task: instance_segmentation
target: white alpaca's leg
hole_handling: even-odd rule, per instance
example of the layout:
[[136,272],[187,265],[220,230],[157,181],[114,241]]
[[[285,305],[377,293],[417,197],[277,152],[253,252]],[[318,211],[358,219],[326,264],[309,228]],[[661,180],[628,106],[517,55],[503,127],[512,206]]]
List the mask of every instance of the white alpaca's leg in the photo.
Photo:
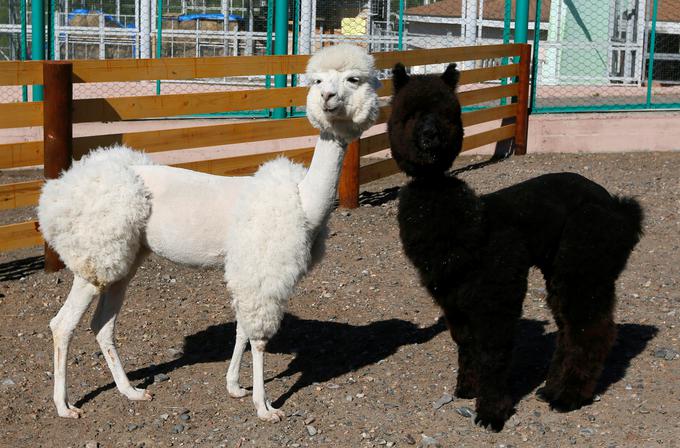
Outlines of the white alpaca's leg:
[[234,398],[240,398],[247,395],[247,390],[241,387],[239,383],[239,375],[242,358],[248,339],[242,327],[237,320],[236,331],[236,336],[233,354],[226,374],[227,388],[229,395]]
[[95,333],[97,341],[109,367],[118,390],[130,400],[152,400],[152,394],[144,389],[135,388],[130,383],[116,349],[114,339],[115,324],[117,316],[123,304],[127,286],[134,274],[134,271],[125,278],[110,285],[101,296],[90,326]]
[[266,344],[266,340],[251,340],[250,342],[253,361],[253,399],[257,412],[258,417],[262,420],[273,422],[280,422],[285,416],[284,412],[278,409],[273,407],[267,398],[264,387],[264,352]]
[[54,354],[54,392],[53,397],[59,417],[78,418],[82,411],[67,402],[66,376],[69,342],[78,323],[94,298],[99,293],[97,288],[82,278],[76,275],[70,292],[64,304],[58,313],[49,323],[53,334]]

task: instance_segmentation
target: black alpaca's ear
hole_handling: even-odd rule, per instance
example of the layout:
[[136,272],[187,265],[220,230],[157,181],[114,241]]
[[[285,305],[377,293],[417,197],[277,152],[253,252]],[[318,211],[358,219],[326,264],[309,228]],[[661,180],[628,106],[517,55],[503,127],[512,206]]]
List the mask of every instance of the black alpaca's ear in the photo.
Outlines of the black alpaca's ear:
[[442,80],[449,86],[455,89],[459,81],[460,73],[456,68],[457,67],[455,63],[450,63],[444,72],[441,76]]
[[393,79],[393,83],[394,93],[396,94],[403,86],[407,84],[409,80],[409,76],[406,72],[405,66],[401,63],[397,63],[392,70]]

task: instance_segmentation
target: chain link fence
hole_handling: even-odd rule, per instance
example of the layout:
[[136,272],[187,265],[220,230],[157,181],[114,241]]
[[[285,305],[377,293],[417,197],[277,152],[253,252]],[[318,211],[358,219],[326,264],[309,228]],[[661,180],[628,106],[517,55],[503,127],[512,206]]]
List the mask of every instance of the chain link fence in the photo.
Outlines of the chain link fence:
[[[340,2],[329,0],[288,0],[286,11],[275,12],[275,0],[52,0],[43,0],[46,5],[54,5],[45,18],[52,31],[46,45],[55,59],[94,59],[172,57],[200,57],[230,55],[260,55],[273,53],[275,14],[285,14],[288,22],[287,49],[292,54],[311,54],[323,46],[340,42],[350,42],[361,45],[373,52],[501,43],[514,41],[515,2],[510,0],[351,0]],[[528,40],[534,44],[532,107],[534,112],[680,108],[680,0],[530,0]],[[273,84],[266,76],[232,79],[208,79],[185,82],[110,83],[93,90],[91,86],[76,86],[75,97],[144,95],[257,88]],[[0,60],[30,59],[32,0],[0,0]],[[20,86],[0,89],[0,102],[22,101],[22,90]],[[493,59],[460,64],[462,69],[503,64],[509,61]],[[413,67],[415,73],[439,72],[443,65]],[[297,84],[305,81],[292,76],[287,82]]]
[[680,2],[676,0],[537,0],[537,6],[541,12],[534,22],[541,35],[541,39],[534,39],[534,80],[532,100],[534,112],[551,112],[648,109],[680,107]]

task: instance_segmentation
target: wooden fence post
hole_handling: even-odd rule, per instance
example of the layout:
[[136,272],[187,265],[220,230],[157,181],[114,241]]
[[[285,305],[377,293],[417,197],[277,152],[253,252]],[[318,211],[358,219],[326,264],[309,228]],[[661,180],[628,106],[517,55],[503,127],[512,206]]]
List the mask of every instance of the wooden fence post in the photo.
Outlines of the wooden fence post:
[[531,46],[528,44],[523,44],[521,48],[520,57],[519,92],[517,99],[517,112],[516,127],[514,141],[514,154],[519,155],[525,155],[527,150],[528,128],[529,98],[530,78],[531,56]]
[[[59,61],[45,61],[43,65],[43,79],[44,89],[43,112],[44,168],[44,179],[51,179],[58,178],[62,171],[70,168],[72,157],[72,63]],[[55,251],[45,244],[45,269],[49,272],[55,272],[65,267]]]
[[360,140],[358,139],[349,144],[344,159],[339,184],[339,205],[343,208],[357,208],[359,205],[359,166],[360,152],[359,150]]

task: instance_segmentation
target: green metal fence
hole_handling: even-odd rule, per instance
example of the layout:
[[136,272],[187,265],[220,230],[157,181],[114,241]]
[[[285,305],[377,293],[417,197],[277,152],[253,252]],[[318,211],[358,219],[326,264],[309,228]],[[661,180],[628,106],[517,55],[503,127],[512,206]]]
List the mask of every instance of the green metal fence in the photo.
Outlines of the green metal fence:
[[[0,59],[47,58],[195,57],[225,55],[292,54],[310,54],[325,45],[341,42],[354,42],[372,51],[384,51],[485,44],[527,40],[535,45],[531,102],[532,111],[536,113],[664,109],[680,108],[680,0],[348,0],[341,2],[330,0],[0,0]],[[141,95],[269,87],[304,84],[304,78],[279,76],[230,79],[207,79],[190,82],[110,83],[89,92],[85,86],[76,86],[75,97]],[[0,102],[37,99],[40,92],[17,88],[0,90]],[[504,64],[504,59],[461,64],[463,68]],[[441,71],[443,66],[434,65],[413,68],[420,73]],[[44,41],[40,33],[33,34],[32,29],[46,29]],[[273,115],[301,112],[278,110]],[[269,111],[255,111],[250,115],[264,115]]]
[[532,111],[542,113],[633,110],[646,110],[680,108],[680,0],[537,0],[537,13],[534,17],[534,29],[539,31],[533,36],[534,50],[534,80],[532,88]]

